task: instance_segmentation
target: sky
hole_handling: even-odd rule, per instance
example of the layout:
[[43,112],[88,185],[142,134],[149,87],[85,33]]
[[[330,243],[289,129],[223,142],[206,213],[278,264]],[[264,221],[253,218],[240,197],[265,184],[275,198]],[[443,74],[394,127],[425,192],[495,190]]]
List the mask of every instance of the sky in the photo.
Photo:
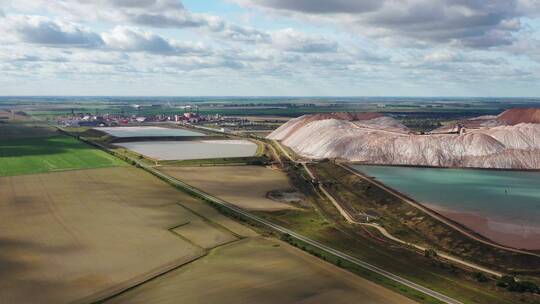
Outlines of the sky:
[[462,96],[540,97],[540,0],[227,0],[0,0],[0,95],[187,96]]

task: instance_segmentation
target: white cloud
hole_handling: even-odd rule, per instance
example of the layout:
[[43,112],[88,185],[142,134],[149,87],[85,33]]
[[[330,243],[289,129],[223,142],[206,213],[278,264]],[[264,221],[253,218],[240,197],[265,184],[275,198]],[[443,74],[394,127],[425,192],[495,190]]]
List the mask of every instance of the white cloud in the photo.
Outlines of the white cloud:
[[172,55],[196,53],[200,54],[204,54],[208,52],[206,48],[201,44],[183,43],[164,38],[156,34],[133,27],[117,26],[112,31],[101,35],[106,47],[113,50],[133,52],[137,52],[139,51],[159,54]]
[[309,53],[316,53],[337,52],[338,44],[334,41],[329,40],[321,36],[308,35],[290,28],[281,30],[271,33],[273,45],[283,50],[287,51]]
[[407,42],[407,44],[450,45],[474,48],[486,48],[509,45],[515,41],[515,36],[522,27],[520,18],[539,14],[540,6],[536,0],[413,0],[395,1],[391,0],[371,1],[349,1],[335,0],[317,1],[301,0],[297,1],[275,0],[237,0],[240,4],[268,9],[279,14],[284,14],[340,24],[350,29],[358,31],[364,35],[382,38],[390,38],[396,42]]
[[100,35],[81,25],[55,20],[40,16],[30,16],[18,15],[5,17],[0,28],[5,35],[12,38],[26,43],[39,44],[53,46],[65,46],[92,48],[101,46],[103,42]]
[[72,48],[95,49],[130,52],[144,52],[167,55],[197,54],[202,55],[210,54],[210,50],[201,43],[181,42],[163,37],[157,34],[134,27],[126,26],[117,26],[108,32],[99,33],[79,24],[50,19],[42,16],[15,15],[7,17],[1,26],[0,31],[8,42],[15,43],[19,42],[66,49]]
[[[186,10],[180,0],[98,0],[94,1],[78,0],[63,0],[59,1],[41,0],[33,0],[32,8],[42,8],[51,13],[60,16],[79,22],[84,22],[90,20],[157,28],[174,28],[183,29],[196,28],[216,35],[216,37],[234,41],[247,42],[263,42],[269,39],[268,35],[262,31],[229,23],[217,16],[205,14],[196,14]],[[18,1],[12,0],[10,5],[22,11],[28,10],[29,4]]]
[[210,29],[215,32],[219,33],[221,37],[234,41],[244,42],[251,43],[268,43],[271,38],[268,33],[251,28],[243,27],[235,25],[225,23],[221,21],[217,21],[218,24],[222,24],[216,27],[216,22],[210,24]]
[[[141,89],[140,83],[152,83],[156,87],[167,82],[173,92],[184,94],[196,86],[201,93],[216,95],[234,90],[241,94],[313,94],[330,92],[334,94],[388,94],[388,88],[392,88],[392,94],[400,94],[399,87],[414,87],[419,96],[431,92],[460,92],[456,91],[436,91],[441,87],[477,87],[493,83],[538,88],[534,81],[540,80],[539,65],[529,58],[540,61],[536,28],[532,27],[530,37],[525,37],[523,16],[534,16],[538,1],[508,0],[510,7],[498,0],[487,2],[478,0],[330,1],[308,0],[290,1],[275,0],[243,1],[264,9],[244,11],[252,18],[264,18],[261,12],[273,11],[279,13],[262,22],[252,23],[247,19],[240,25],[231,22],[237,15],[226,14],[222,16],[190,12],[178,0],[38,0],[20,1],[0,0],[5,16],[0,18],[0,92],[13,92],[2,80],[26,79],[63,82],[85,88],[85,80],[99,85],[116,81],[115,88],[128,88],[127,83],[139,83],[134,89]],[[281,23],[281,14],[298,19]],[[215,88],[211,93],[205,91],[208,87]]]
[[[270,8],[287,11],[296,11],[315,14],[325,14],[348,13],[363,13],[373,11],[377,9],[382,5],[382,1],[376,0],[355,1],[345,0],[298,0],[294,1],[284,0],[261,0],[257,5]],[[247,4],[255,4],[255,2],[251,0],[240,0],[236,2]]]

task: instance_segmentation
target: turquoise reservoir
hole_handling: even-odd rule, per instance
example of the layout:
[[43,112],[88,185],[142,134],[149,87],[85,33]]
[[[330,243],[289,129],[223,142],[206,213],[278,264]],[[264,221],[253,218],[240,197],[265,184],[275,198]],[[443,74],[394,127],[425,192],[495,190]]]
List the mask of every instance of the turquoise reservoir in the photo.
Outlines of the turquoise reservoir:
[[407,195],[429,207],[475,230],[489,238],[515,247],[540,249],[540,172],[479,170],[467,169],[449,169],[383,166],[352,165],[353,168]]

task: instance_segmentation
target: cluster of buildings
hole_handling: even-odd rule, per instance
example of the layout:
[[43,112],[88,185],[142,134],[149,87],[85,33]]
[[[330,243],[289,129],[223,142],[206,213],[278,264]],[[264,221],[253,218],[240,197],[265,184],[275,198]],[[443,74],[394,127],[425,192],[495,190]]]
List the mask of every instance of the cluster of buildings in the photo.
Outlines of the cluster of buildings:
[[211,115],[201,115],[197,113],[188,112],[181,114],[167,115],[163,114],[153,115],[133,115],[111,114],[94,115],[86,113],[87,114],[74,114],[57,118],[57,124],[65,126],[81,126],[96,127],[113,126],[137,124],[152,122],[174,122],[178,124],[192,124],[207,121],[219,121],[223,119],[219,114]]
[[175,122],[180,124],[191,123],[198,123],[202,121],[218,121],[222,119],[222,118],[219,114],[211,115],[201,115],[197,113],[189,112],[187,112],[182,115],[174,115],[174,120]]

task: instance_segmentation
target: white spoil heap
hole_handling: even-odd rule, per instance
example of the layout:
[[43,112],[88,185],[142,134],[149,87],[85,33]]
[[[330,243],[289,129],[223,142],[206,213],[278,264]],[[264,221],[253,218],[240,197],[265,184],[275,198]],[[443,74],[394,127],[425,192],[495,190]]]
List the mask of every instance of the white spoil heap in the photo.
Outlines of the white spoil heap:
[[279,140],[303,157],[316,159],[329,158],[377,164],[459,167],[528,169],[540,169],[540,124],[526,123],[469,129],[463,134],[442,134],[420,135],[411,134],[406,127],[392,118],[377,113],[361,114],[335,113],[327,114],[306,115],[291,120],[270,134],[267,138]]

